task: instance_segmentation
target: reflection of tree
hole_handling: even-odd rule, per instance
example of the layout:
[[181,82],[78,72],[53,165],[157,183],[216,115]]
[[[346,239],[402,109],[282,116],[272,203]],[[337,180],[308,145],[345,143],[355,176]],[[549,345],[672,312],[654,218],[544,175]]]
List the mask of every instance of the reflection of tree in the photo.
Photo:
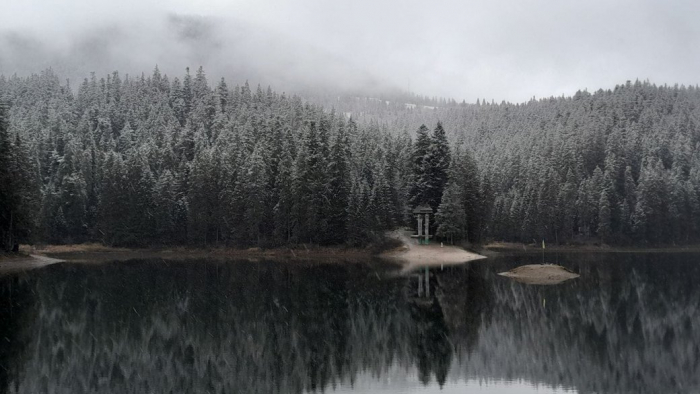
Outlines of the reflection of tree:
[[462,359],[472,352],[478,341],[479,331],[483,321],[489,319],[490,313],[491,293],[490,284],[484,280],[485,266],[478,264],[470,264],[463,267],[456,267],[435,271],[439,284],[439,290],[438,297],[452,341],[456,345],[457,358]]
[[23,283],[24,281],[15,276],[4,279],[0,287],[0,393],[5,393],[12,378],[13,374],[17,374],[18,366],[16,362],[22,347],[23,343],[26,339],[21,335],[22,331],[21,328],[22,324],[27,324],[26,319],[22,312],[30,307],[31,299],[27,286]]
[[420,381],[425,384],[429,383],[431,378],[431,374],[434,373],[441,388],[444,385],[450,366],[452,359],[452,350],[451,345],[448,340],[448,332],[444,322],[442,311],[439,304],[434,297],[432,304],[423,306],[415,304],[412,308],[412,316],[415,323],[415,334],[411,339],[411,343],[419,374]]
[[[416,365],[410,339],[418,336],[409,305],[403,297],[403,279],[381,280],[364,266],[321,265],[317,266],[276,263],[237,263],[233,264],[141,262],[98,266],[56,266],[35,272],[25,287],[36,295],[35,320],[25,324],[24,331],[32,340],[14,360],[22,369],[11,376],[19,392],[40,392],[49,387],[72,392],[174,391],[249,392],[301,392],[307,390],[322,390],[330,385],[351,381],[359,372],[370,370],[379,375],[398,363],[410,368]],[[435,348],[426,343],[423,348]]]
[[[5,278],[0,281],[0,333],[21,346],[0,347],[0,364],[14,368],[0,374],[1,391],[29,393],[46,391],[49,387],[62,392],[181,392],[298,393],[310,390],[321,391],[338,384],[352,384],[358,376],[380,376],[398,371],[418,371],[420,380],[443,383],[448,375],[452,378],[517,379],[555,386],[575,387],[581,392],[638,392],[699,391],[698,362],[700,358],[699,270],[689,254],[672,256],[621,257],[567,257],[559,262],[580,272],[582,278],[556,286],[528,286],[495,276],[499,260],[433,272],[433,304],[413,303],[406,295],[407,279],[379,278],[364,265],[317,265],[276,263],[136,262],[97,266],[55,266],[25,274],[27,279]],[[13,315],[7,319],[7,294],[14,299]]]
[[557,386],[575,387],[581,392],[632,392],[643,393],[688,391],[693,392],[700,390],[700,375],[697,363],[700,358],[700,315],[696,312],[700,297],[696,284],[700,278],[700,267],[696,266],[692,255],[628,255],[612,254],[591,256],[579,255],[565,257],[560,262],[580,272],[582,278],[556,286],[530,286],[496,277],[488,277],[493,299],[489,315],[479,333],[478,343],[469,359],[462,362],[455,374],[501,379],[517,378]]

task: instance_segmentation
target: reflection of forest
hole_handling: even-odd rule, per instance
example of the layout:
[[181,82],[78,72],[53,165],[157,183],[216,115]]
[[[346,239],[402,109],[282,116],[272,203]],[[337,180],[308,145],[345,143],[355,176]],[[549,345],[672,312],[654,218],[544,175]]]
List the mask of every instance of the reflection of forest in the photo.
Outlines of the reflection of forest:
[[189,263],[141,262],[96,266],[55,266],[0,282],[0,296],[13,302],[0,303],[0,337],[7,336],[12,346],[0,347],[0,392],[63,392],[220,392],[259,393],[320,391],[341,383],[350,385],[360,376],[378,376],[416,369],[422,382],[460,378],[519,379],[555,386],[575,387],[582,392],[636,392],[699,391],[700,329],[699,293],[693,285],[700,277],[697,269],[682,261],[690,255],[676,255],[670,263],[658,255],[634,263],[634,271],[626,277],[627,262],[570,262],[583,278],[559,286],[532,287],[495,276],[494,262],[433,271],[431,285],[437,288],[432,302],[415,302],[413,281],[379,275],[365,265],[294,265],[282,263]]
[[[576,254],[564,257],[560,262],[580,273],[581,278],[556,286],[530,286],[494,276],[495,268],[485,274],[489,295],[488,309],[479,312],[482,321],[475,345],[459,348],[467,350],[451,372],[451,376],[509,379],[523,379],[552,386],[575,387],[580,393],[633,393],[700,392],[700,292],[698,288],[700,269],[697,265],[698,255],[680,254],[626,254],[590,255]],[[533,256],[531,263],[537,262],[538,256]]]

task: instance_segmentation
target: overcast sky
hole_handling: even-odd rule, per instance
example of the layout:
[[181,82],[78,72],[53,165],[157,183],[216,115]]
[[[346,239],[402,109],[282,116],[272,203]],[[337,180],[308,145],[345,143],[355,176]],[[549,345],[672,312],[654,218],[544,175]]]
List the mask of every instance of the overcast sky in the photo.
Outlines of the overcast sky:
[[415,93],[465,99],[469,102],[482,98],[519,102],[530,98],[574,93],[578,89],[610,88],[627,80],[648,79],[655,84],[700,84],[700,1],[647,0],[571,0],[390,1],[382,0],[124,0],[114,1],[78,0],[3,0],[0,9],[0,72],[5,74],[35,72],[48,66],[73,79],[94,70],[99,75],[118,69],[122,73],[150,72],[156,63],[167,73],[181,75],[185,66],[204,66],[211,77],[225,76],[236,83],[249,78],[254,82],[271,83],[276,89],[295,89],[310,85],[346,88],[371,86],[408,88]]

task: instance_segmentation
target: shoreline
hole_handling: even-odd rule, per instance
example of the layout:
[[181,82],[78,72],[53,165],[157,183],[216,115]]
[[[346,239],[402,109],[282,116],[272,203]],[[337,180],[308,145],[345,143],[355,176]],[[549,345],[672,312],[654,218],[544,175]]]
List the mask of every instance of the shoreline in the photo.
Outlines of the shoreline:
[[180,246],[170,247],[156,247],[138,248],[114,247],[91,243],[85,244],[55,245],[44,245],[31,248],[24,246],[27,253],[73,261],[88,261],[121,260],[139,258],[191,259],[202,258],[231,259],[276,259],[280,258],[289,259],[311,260],[335,258],[342,259],[354,259],[375,257],[376,255],[371,248],[351,248],[338,246],[334,247],[311,246],[293,247],[280,247],[265,249],[256,247],[246,248],[223,247],[197,248]]
[[243,249],[228,247],[198,248],[180,246],[174,247],[129,248],[123,247],[113,247],[95,243],[59,245],[22,245],[18,255],[0,255],[0,275],[41,267],[52,264],[62,262],[91,264],[136,259],[156,259],[179,260],[202,259],[231,260],[290,260],[326,263],[364,263],[375,260],[398,266],[402,272],[408,272],[426,266],[440,266],[461,264],[486,257],[455,246],[441,246],[437,244],[419,246],[402,231],[399,230],[387,233],[386,239],[379,243],[362,248],[339,246],[295,245],[295,247],[281,247],[266,249],[256,247]]
[[361,263],[378,259],[398,266],[405,273],[419,268],[461,264],[494,256],[516,253],[520,254],[551,253],[700,253],[700,245],[670,246],[656,247],[592,245],[547,245],[543,252],[541,245],[503,242],[492,242],[481,246],[475,251],[466,250],[456,246],[441,246],[437,244],[419,246],[401,230],[390,231],[383,242],[363,248],[340,246],[295,245],[294,247],[279,247],[266,249],[255,247],[245,249],[230,247],[197,248],[184,246],[135,248],[113,247],[95,243],[60,245],[22,245],[19,254],[0,254],[0,275],[38,268],[61,262],[86,263],[97,263],[138,259],[156,259],[179,260],[202,259],[229,260],[280,260],[305,261],[323,263]]
[[[554,244],[545,246],[544,253],[554,252],[577,253],[589,252],[598,253],[700,253],[700,245],[655,246],[657,247],[645,246],[621,246],[599,245],[557,245]],[[480,247],[479,252],[486,254],[517,253],[542,253],[543,250],[541,245],[520,243],[500,242],[491,242]]]
[[21,245],[19,254],[0,254],[0,277],[5,275],[34,269],[57,263],[97,264],[113,262],[120,262],[136,259],[161,259],[175,261],[206,259],[223,261],[228,260],[246,260],[251,261],[278,260],[333,264],[340,263],[363,264],[379,258],[379,253],[371,247],[365,248],[331,247],[309,246],[301,249],[289,248],[278,248],[268,249],[254,248],[240,249],[224,247],[203,249],[180,247],[127,248],[119,247],[113,247],[92,243],[84,244],[58,245],[43,245],[39,246]]
[[[47,266],[53,264],[60,263],[83,264],[87,265],[120,262],[137,259],[159,259],[173,261],[180,261],[204,259],[219,261],[236,260],[259,261],[284,261],[325,264],[365,264],[379,259],[379,254],[376,249],[379,245],[367,248],[331,247],[310,246],[302,249],[286,248],[263,249],[259,248],[238,249],[221,247],[217,248],[201,249],[181,247],[161,248],[123,248],[106,246],[98,244],[74,244],[70,245],[44,245],[37,247],[22,244],[19,254],[0,254],[0,277]],[[392,261],[380,260],[384,263],[394,265]]]

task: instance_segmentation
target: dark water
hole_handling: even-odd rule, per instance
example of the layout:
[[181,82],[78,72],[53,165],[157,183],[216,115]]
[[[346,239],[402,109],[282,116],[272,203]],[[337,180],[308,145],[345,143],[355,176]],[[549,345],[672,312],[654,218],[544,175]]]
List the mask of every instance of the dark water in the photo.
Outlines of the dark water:
[[554,286],[528,286],[495,274],[520,264],[542,261],[541,255],[500,257],[456,268],[434,269],[429,274],[430,295],[418,296],[416,276],[402,277],[376,264],[308,264],[296,262],[193,262],[135,261],[97,265],[60,265],[0,278],[0,393],[294,393],[317,392],[362,393],[540,393],[563,392],[598,393],[699,393],[700,385],[700,254],[593,254],[547,255],[547,261],[562,264],[581,274],[580,278]]

